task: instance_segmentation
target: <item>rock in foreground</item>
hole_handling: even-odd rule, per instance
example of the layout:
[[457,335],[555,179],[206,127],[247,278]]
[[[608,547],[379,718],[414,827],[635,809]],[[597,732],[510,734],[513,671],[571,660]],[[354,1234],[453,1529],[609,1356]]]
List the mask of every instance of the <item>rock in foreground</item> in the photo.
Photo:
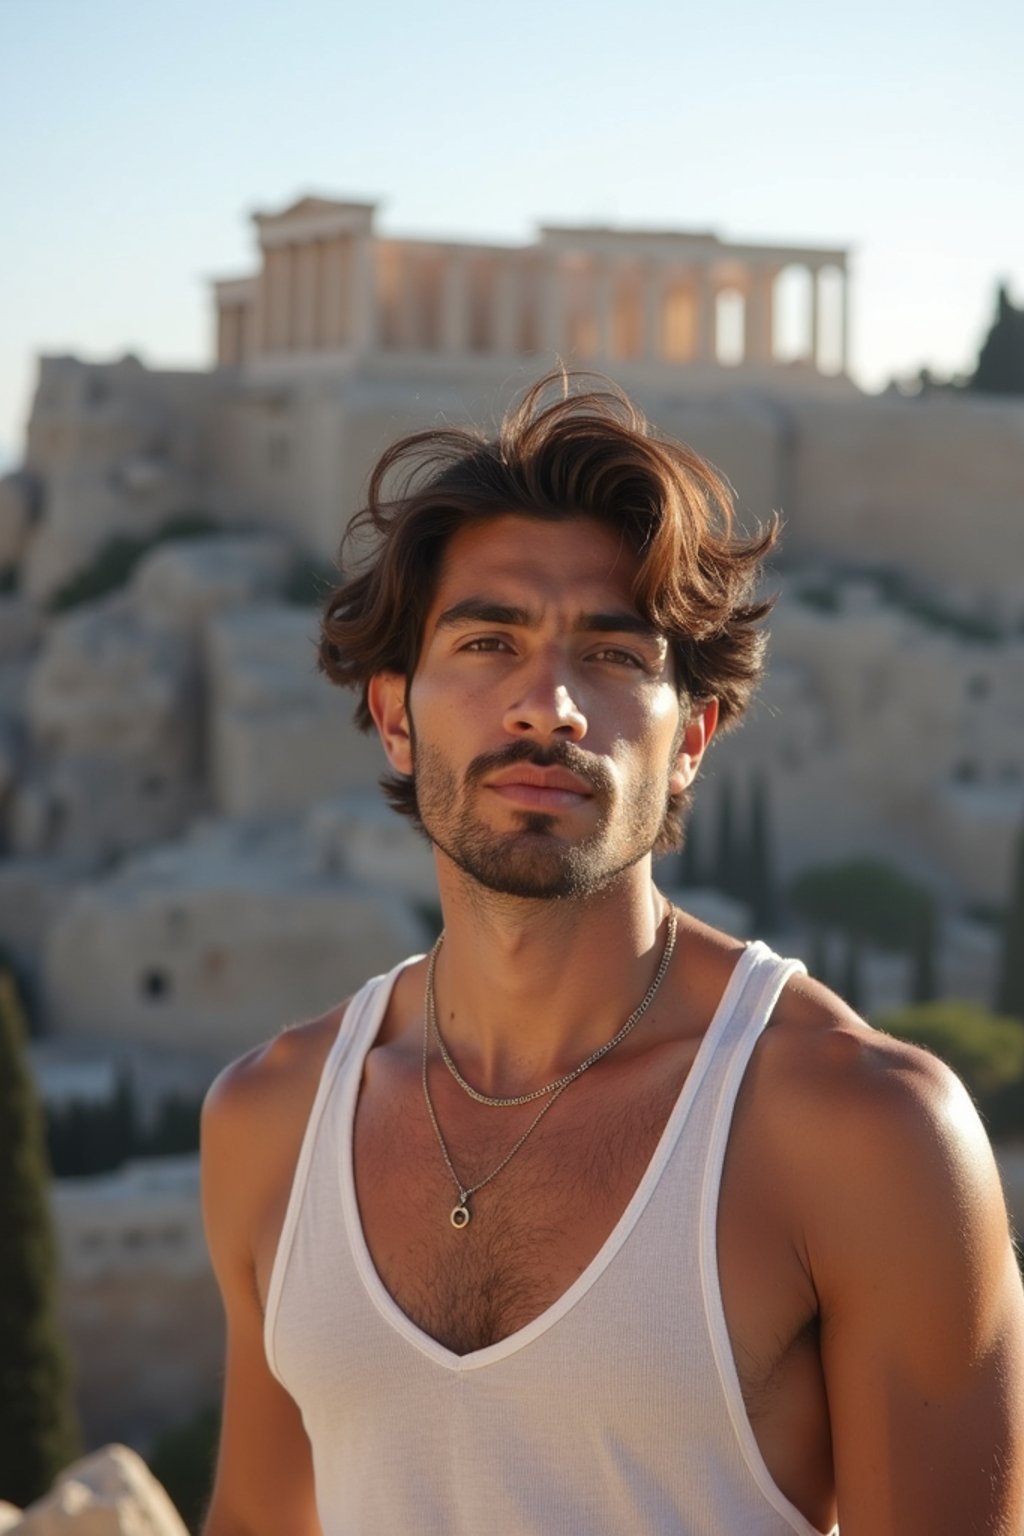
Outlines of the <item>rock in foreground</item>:
[[187,1531],[169,1498],[140,1457],[126,1446],[113,1444],[72,1464],[60,1475],[50,1492],[8,1523],[10,1506],[0,1506],[0,1530],[12,1536],[187,1536]]

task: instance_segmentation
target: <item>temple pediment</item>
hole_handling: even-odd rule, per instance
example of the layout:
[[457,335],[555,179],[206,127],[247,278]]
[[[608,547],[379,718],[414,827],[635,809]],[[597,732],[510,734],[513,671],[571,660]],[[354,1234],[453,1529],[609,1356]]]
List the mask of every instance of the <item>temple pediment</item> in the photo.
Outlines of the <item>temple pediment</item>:
[[273,226],[296,220],[303,220],[322,216],[332,218],[337,215],[349,215],[353,213],[372,214],[376,204],[349,200],[332,199],[308,194],[300,198],[284,209],[274,213],[257,213],[253,216],[260,224]]

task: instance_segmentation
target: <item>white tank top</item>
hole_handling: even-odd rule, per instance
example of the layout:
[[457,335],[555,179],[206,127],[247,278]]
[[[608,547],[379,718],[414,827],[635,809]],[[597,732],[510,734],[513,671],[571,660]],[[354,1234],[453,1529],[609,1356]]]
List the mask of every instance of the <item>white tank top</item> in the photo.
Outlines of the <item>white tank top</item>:
[[377,1276],[360,1224],[353,1177],[352,1128],[363,1060],[378,1032],[398,969],[371,981],[352,999],[324,1068],[300,1154],[266,1300],[265,1347],[270,1368],[299,1406],[312,1449],[318,1512],[325,1536],[789,1536],[821,1536],[774,1484],[749,1426],[728,1338],[717,1272],[716,1217],[722,1168],[733,1110],[744,1069],[787,978],[804,967],[754,942],[741,955],[642,1180],[610,1236],[576,1282],[535,1321],[492,1346],[459,1357],[420,1330],[397,1306]]

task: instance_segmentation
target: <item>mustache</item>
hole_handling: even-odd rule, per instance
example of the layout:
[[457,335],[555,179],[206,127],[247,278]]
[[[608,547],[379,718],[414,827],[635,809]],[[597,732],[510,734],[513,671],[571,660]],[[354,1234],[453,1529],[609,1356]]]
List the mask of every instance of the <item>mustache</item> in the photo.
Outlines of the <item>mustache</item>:
[[599,796],[608,796],[613,788],[612,777],[602,764],[571,743],[559,741],[544,748],[524,740],[513,742],[503,748],[479,756],[472,760],[466,773],[466,783],[472,787],[489,774],[519,763],[528,763],[539,768],[558,767],[572,773],[583,781]]

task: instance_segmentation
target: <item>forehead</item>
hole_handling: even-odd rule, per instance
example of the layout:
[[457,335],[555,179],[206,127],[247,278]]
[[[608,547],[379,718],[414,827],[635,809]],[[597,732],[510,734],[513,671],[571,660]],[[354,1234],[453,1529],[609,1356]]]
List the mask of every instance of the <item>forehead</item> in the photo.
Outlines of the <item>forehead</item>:
[[519,514],[505,514],[461,527],[447,543],[428,622],[452,603],[466,596],[495,596],[505,593],[533,606],[560,602],[586,609],[607,606],[612,599],[617,607],[636,611],[631,591],[640,561],[621,536],[605,522],[583,515],[552,522]]

